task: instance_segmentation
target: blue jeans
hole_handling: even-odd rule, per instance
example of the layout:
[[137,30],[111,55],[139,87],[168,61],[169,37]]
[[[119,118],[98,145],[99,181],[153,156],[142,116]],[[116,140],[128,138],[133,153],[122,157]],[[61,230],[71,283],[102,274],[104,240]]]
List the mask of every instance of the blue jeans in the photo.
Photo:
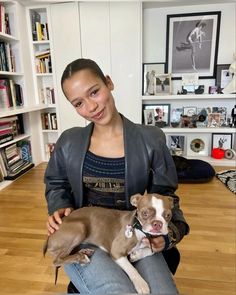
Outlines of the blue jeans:
[[[86,248],[96,249],[91,258],[91,262],[85,265],[75,264],[77,263],[68,264],[64,266],[65,271],[72,282],[81,294],[120,294],[137,293],[132,283],[126,274],[111,258],[109,254],[98,248],[90,245]],[[178,291],[173,280],[172,275],[169,270],[164,258],[160,252],[144,258],[132,264],[135,265],[134,266],[149,285],[152,294],[167,294],[171,295],[178,294]]]

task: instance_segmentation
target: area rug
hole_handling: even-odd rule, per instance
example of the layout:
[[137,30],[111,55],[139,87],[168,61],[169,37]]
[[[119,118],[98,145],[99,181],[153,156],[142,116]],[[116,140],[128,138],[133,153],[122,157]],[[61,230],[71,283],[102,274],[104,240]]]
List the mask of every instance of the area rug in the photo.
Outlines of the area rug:
[[234,169],[230,169],[232,170],[227,170],[216,173],[216,177],[222,182],[224,183],[229,190],[236,194],[236,170]]

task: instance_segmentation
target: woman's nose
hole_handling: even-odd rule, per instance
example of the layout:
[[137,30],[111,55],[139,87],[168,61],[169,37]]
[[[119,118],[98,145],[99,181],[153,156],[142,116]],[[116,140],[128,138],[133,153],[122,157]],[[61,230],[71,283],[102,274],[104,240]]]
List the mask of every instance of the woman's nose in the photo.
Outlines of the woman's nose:
[[88,99],[86,103],[86,108],[88,112],[92,112],[96,110],[98,106],[97,102],[93,101],[92,99]]

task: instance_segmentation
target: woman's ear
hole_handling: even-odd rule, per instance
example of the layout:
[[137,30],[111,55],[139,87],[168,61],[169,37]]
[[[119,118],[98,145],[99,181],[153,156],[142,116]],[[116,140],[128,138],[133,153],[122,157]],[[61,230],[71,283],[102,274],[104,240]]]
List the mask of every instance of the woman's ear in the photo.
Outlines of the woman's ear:
[[114,86],[113,82],[108,74],[107,76],[106,74],[106,86],[108,87],[110,91],[114,90]]

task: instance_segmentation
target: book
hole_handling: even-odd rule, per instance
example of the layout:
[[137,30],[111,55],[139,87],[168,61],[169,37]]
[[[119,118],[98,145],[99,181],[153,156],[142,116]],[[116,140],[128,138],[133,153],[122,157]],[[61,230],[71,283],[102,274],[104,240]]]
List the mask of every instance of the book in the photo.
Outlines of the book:
[[41,18],[40,14],[36,11],[35,10],[31,10],[30,17],[31,15],[31,21],[32,37],[33,41],[38,41],[38,39],[36,25],[37,21],[39,23],[41,22]]

